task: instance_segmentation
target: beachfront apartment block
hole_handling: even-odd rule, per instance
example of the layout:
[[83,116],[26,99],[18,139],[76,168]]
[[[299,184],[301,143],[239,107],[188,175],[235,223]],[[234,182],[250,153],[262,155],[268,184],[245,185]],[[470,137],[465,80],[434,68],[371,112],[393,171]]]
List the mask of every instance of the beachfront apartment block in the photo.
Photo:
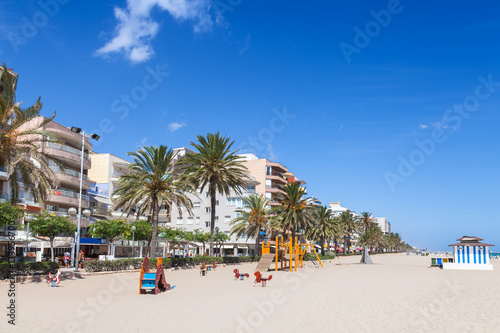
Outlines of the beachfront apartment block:
[[[231,221],[240,216],[241,214],[235,211],[246,208],[242,198],[255,193],[255,187],[259,184],[253,177],[247,180],[247,186],[240,195],[232,188],[228,197],[217,192],[216,197],[216,211],[215,224],[214,228],[219,227],[219,233],[224,233],[231,237],[230,240],[221,245],[223,255],[251,255],[256,253],[254,238],[238,238],[234,235],[230,236],[231,225]],[[193,204],[192,212],[190,213],[186,207],[180,207],[173,205],[170,211],[170,221],[165,225],[174,228],[189,231],[198,230],[202,232],[210,232],[211,228],[211,199],[207,188],[204,188],[203,192],[199,188],[196,194],[187,194]],[[204,251],[208,252],[209,244]],[[213,248],[217,248],[216,243]],[[163,206],[162,209],[167,210]]]
[[256,187],[256,193],[260,195],[263,194],[270,201],[270,205],[280,205],[279,195],[285,193],[283,189],[286,184],[296,182],[302,185],[307,183],[306,182],[297,178],[283,165],[277,162],[273,162],[264,158],[259,159],[255,154],[239,154],[243,165],[248,169],[248,173],[260,183]]

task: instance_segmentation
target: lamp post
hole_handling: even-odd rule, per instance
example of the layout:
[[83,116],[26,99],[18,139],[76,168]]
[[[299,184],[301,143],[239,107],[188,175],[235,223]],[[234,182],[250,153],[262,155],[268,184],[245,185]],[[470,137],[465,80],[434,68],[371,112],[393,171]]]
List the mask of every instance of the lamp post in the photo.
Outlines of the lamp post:
[[[85,143],[85,138],[91,138],[97,141],[100,137],[99,135],[95,134],[86,135],[84,130],[83,132],[81,128],[75,127],[71,127],[70,130],[75,133],[81,133],[82,137],[81,157],[80,174],[79,198],[78,210],[78,214],[77,229],[75,237],[76,237],[76,248],[79,252],[80,242],[80,235],[82,208],[82,194],[83,172],[84,157]],[[75,271],[78,271],[78,265],[75,265]],[[75,257],[73,257],[73,263],[75,263]]]
[[[217,241],[216,243],[218,248],[219,239],[219,235],[218,237],[219,233],[219,229],[220,231],[219,227],[216,227],[215,229],[216,233]],[[217,251],[216,253],[218,254]]]
[[24,255],[26,258],[28,250],[29,232],[29,226],[30,220],[31,222],[33,218],[32,215],[28,215],[25,217],[25,221],[27,221],[26,241]]
[[135,234],[136,226],[132,226],[131,229],[133,234],[132,245],[132,259],[134,256],[134,238]]

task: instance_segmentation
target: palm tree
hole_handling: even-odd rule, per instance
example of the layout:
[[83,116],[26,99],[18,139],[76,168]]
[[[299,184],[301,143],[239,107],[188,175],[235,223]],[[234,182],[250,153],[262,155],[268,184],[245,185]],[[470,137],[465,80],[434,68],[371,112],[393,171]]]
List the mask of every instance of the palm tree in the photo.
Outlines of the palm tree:
[[178,207],[184,206],[191,214],[192,203],[186,194],[189,192],[194,192],[194,188],[190,183],[186,182],[179,177],[179,173],[175,172],[177,165],[175,161],[175,153],[166,146],[162,145],[159,147],[154,146],[148,147],[144,147],[135,152],[129,152],[128,155],[134,156],[134,162],[128,166],[130,173],[120,177],[118,189],[114,193],[118,198],[115,204],[117,209],[122,208],[128,213],[135,213],[139,216],[147,212],[151,214],[152,232],[149,253],[151,257],[155,255],[155,251],[158,233],[158,220],[159,208],[164,204],[169,210],[174,203]]
[[292,239],[292,245],[294,241],[296,232],[302,229],[305,230],[313,226],[313,218],[312,214],[313,210],[312,206],[308,202],[308,198],[304,198],[305,190],[300,185],[299,183],[290,183],[282,187],[286,194],[280,194],[281,205],[277,206],[276,210],[279,214],[281,226],[285,232],[290,230]]
[[367,231],[369,227],[373,225],[373,222],[371,221],[372,217],[372,214],[368,212],[362,212],[361,215],[360,221],[362,226],[364,227],[364,231],[366,232]]
[[252,237],[255,239],[256,255],[259,255],[259,233],[262,229],[266,229],[271,218],[272,211],[269,207],[269,200],[263,195],[252,194],[247,197],[243,198],[246,208],[237,210],[235,212],[241,214],[240,216],[231,221],[232,228],[231,229],[231,235],[236,234],[237,238],[244,237],[250,238]]
[[198,143],[191,142],[190,144],[197,150],[197,153],[187,153],[182,160],[185,180],[193,184],[195,188],[200,188],[201,193],[207,186],[211,201],[210,246],[210,257],[213,253],[213,239],[215,226],[216,206],[216,196],[217,192],[222,195],[229,196],[232,188],[240,196],[246,184],[246,179],[249,178],[246,167],[240,162],[240,157],[236,155],[236,151],[231,151],[234,141],[230,142],[230,138],[222,136],[218,132],[214,134],[209,133],[205,136],[197,135]]
[[338,252],[338,240],[342,239],[344,238],[346,234],[346,230],[345,226],[341,221],[339,217],[333,217],[332,222],[332,237],[334,241],[335,250],[335,254],[339,253]]
[[[4,83],[3,91],[0,95],[0,166],[6,167],[11,193],[11,203],[17,203],[22,187],[32,195],[34,201],[41,202],[45,200],[52,187],[59,185],[55,173],[48,165],[49,158],[39,147],[45,142],[58,142],[57,137],[52,133],[48,132],[43,129],[46,124],[53,120],[55,113],[49,118],[41,117],[40,112],[42,105],[39,98],[35,104],[27,108],[21,108],[21,103],[15,101],[15,80],[9,73],[5,65],[0,70],[0,77]],[[59,166],[59,161],[53,160]]]
[[324,246],[326,240],[333,238],[334,232],[334,225],[332,215],[332,211],[328,208],[324,206],[321,206],[314,209],[313,213],[314,225],[306,232],[306,236],[311,239],[320,242],[321,248],[321,253],[324,257],[325,253]]
[[385,244],[385,240],[384,235],[382,231],[379,226],[373,225],[372,225],[368,227],[368,229],[359,237],[358,242],[358,244],[363,247],[368,246],[372,248],[379,248],[384,246]]
[[[356,220],[353,215],[349,212],[345,211],[343,211],[340,216],[340,221],[344,226],[346,230],[346,232],[344,242],[344,249],[346,253],[350,253],[351,243],[351,239],[352,233],[356,230],[357,226],[357,224]],[[347,250],[346,248],[347,245]]]

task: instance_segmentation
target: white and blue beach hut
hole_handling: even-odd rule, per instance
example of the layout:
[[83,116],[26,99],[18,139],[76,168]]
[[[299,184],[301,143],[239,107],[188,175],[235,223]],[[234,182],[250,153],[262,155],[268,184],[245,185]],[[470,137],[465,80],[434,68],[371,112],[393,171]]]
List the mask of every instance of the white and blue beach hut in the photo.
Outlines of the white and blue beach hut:
[[493,270],[493,265],[490,264],[489,259],[489,246],[495,246],[491,244],[481,243],[483,239],[473,236],[464,236],[458,239],[459,243],[448,245],[453,247],[453,254],[454,258],[453,263],[443,263],[443,269],[461,269],[484,270]]

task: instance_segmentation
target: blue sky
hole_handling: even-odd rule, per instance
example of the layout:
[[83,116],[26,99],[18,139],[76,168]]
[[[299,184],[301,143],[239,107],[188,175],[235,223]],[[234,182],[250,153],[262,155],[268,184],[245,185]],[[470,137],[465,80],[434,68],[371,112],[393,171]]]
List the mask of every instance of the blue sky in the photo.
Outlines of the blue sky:
[[351,1],[279,2],[236,0],[206,0],[90,1],[44,0],[39,1],[1,1],[0,6],[0,59],[20,74],[17,100],[29,104],[42,97],[45,116],[57,110],[56,122],[101,134],[102,139],[95,147],[96,152],[109,152],[122,157],[144,145],[188,146],[200,134],[217,131],[230,136],[242,150],[279,161],[308,183],[308,193],[327,203],[336,201],[357,212],[368,211],[387,218],[409,244],[440,251],[463,235],[476,235],[500,247],[500,214],[498,210],[499,120],[500,88],[499,5],[491,2],[473,4],[468,1]]

